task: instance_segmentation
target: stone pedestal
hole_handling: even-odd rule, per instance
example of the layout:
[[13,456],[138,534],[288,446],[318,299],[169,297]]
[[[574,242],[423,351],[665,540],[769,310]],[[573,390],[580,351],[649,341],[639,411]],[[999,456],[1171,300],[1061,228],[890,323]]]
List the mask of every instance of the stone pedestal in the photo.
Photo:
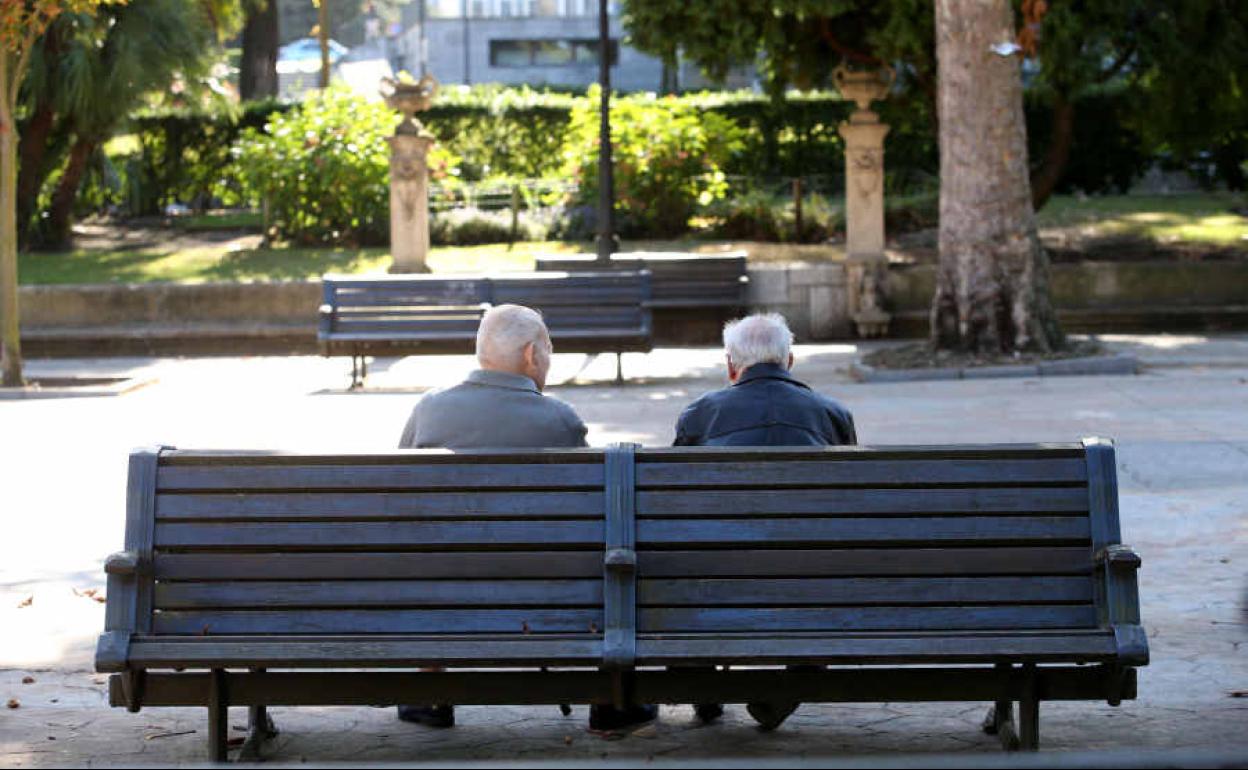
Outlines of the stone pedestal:
[[393,260],[390,273],[418,273],[429,272],[426,262],[430,245],[428,195],[428,174],[427,155],[434,142],[433,136],[422,133],[398,133],[388,139],[391,147],[390,212],[391,249]]
[[872,101],[885,97],[891,84],[891,72],[852,72],[842,68],[836,72],[835,79],[843,95],[855,101],[857,105],[849,120],[839,126],[839,133],[845,141],[847,238],[847,272],[849,311],[861,337],[881,336],[887,332],[890,315],[884,311],[887,261],[884,253],[885,239],[884,208],[884,138],[890,130],[869,107]]

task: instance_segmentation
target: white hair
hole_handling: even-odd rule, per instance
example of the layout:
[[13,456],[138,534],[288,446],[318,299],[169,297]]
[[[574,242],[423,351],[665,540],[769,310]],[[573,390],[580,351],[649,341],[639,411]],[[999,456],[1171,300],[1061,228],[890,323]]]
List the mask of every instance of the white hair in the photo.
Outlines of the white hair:
[[533,343],[540,349],[545,349],[549,352],[549,333],[541,315],[531,308],[513,304],[504,304],[489,308],[482,317],[476,339],[476,354],[479,362],[483,367],[490,365],[497,367],[514,368],[522,366],[524,362],[524,350],[528,344]]
[[724,328],[723,335],[724,349],[735,368],[743,370],[760,363],[772,363],[788,368],[793,336],[783,316],[777,313],[752,315],[728,322]]

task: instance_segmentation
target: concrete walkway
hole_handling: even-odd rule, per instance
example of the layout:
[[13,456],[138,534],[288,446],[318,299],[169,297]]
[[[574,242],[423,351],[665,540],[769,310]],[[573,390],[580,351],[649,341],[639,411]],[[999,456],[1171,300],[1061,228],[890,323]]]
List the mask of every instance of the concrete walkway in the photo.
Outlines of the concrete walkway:
[[[349,362],[312,358],[33,361],[30,374],[97,376],[132,374],[157,381],[128,395],[100,398],[0,401],[0,516],[0,702],[16,700],[18,708],[0,709],[0,765],[30,766],[196,762],[206,759],[203,709],[149,709],[135,715],[107,707],[102,677],[91,672],[94,637],[103,626],[102,558],[122,545],[127,450],[157,442],[188,448],[386,449],[396,444],[403,422],[422,389],[458,380],[473,364],[466,356],[378,361],[367,392],[346,394]],[[1094,434],[1117,439],[1124,539],[1142,553],[1141,592],[1154,663],[1140,673],[1140,699],[1117,708],[1095,703],[1043,704],[1041,746],[1069,750],[1189,747],[1248,748],[1248,396],[1248,337],[1113,337],[1112,346],[1138,354],[1148,367],[1142,375],[864,385],[850,383],[845,372],[857,350],[850,344],[800,347],[796,373],[853,409],[863,444],[1067,441]],[[977,729],[983,706],[966,704],[805,706],[775,734],[760,734],[739,706],[713,727],[697,726],[688,707],[664,707],[659,723],[612,742],[586,732],[584,707],[565,719],[553,708],[463,708],[457,729],[440,732],[396,722],[391,709],[275,709],[282,734],[267,754],[281,761],[400,761],[793,758],[886,752],[997,751],[995,741]],[[650,445],[670,443],[675,416],[693,397],[722,384],[717,350],[665,350],[624,357],[628,385],[613,387],[614,360],[557,355],[552,392],[573,404],[590,426],[593,445],[628,439]]]

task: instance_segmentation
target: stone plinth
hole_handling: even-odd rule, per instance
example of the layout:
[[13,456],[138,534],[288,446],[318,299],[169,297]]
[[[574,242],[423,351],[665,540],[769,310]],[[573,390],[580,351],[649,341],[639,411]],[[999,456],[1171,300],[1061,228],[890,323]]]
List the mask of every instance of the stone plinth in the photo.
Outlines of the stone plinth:
[[434,140],[432,136],[423,133],[400,133],[388,138],[391,148],[390,212],[391,249],[393,262],[390,271],[394,273],[421,273],[429,271],[426,262],[430,245],[428,197],[428,172],[427,157]]
[[880,337],[888,331],[889,316],[884,310],[884,273],[886,269],[884,205],[884,141],[889,129],[869,107],[871,102],[885,97],[891,84],[891,73],[857,72],[839,69],[834,77],[843,95],[856,102],[857,107],[849,119],[838,128],[845,143],[846,178],[847,272],[849,311],[862,337]]

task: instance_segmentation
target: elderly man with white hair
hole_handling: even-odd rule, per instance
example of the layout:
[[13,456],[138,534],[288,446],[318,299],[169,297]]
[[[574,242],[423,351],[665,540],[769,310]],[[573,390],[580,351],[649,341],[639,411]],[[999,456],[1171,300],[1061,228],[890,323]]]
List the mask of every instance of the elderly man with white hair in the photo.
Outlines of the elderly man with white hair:
[[[462,383],[426,394],[415,406],[400,439],[400,448],[569,448],[586,447],[586,426],[569,404],[543,394],[553,350],[549,332],[538,311],[518,305],[500,305],[489,309],[483,316],[477,333],[476,354],[480,368],[470,373]],[[611,729],[654,719],[658,711],[652,706],[633,706],[623,709],[597,704],[590,711],[590,728]],[[436,727],[454,726],[454,706],[446,705],[402,705],[397,708],[400,719]]]
[[[790,374],[795,359],[791,351],[793,336],[784,318],[777,314],[757,314],[727,323],[723,333],[729,387],[703,395],[686,408],[678,419],[675,442],[679,446],[786,446],[841,445],[857,443],[852,414],[835,400],[818,394]],[[759,700],[746,705],[749,712],[766,731],[778,726],[800,705],[796,702],[769,700],[761,693]],[[721,703],[703,703],[694,705],[696,715],[706,723],[724,714]]]
[[400,440],[400,448],[505,448],[584,447],[587,428],[569,404],[543,394],[553,349],[549,333],[538,311],[519,305],[498,305],[487,310],[480,323],[475,346],[479,367],[460,384],[428,393],[415,405]]
[[793,335],[780,314],[756,314],[727,323],[723,335],[730,387],[709,393],[696,400],[683,411],[677,423],[675,444],[695,446],[747,446],[840,445],[857,443],[852,414],[836,401],[816,393],[790,374],[794,360],[791,350]]

